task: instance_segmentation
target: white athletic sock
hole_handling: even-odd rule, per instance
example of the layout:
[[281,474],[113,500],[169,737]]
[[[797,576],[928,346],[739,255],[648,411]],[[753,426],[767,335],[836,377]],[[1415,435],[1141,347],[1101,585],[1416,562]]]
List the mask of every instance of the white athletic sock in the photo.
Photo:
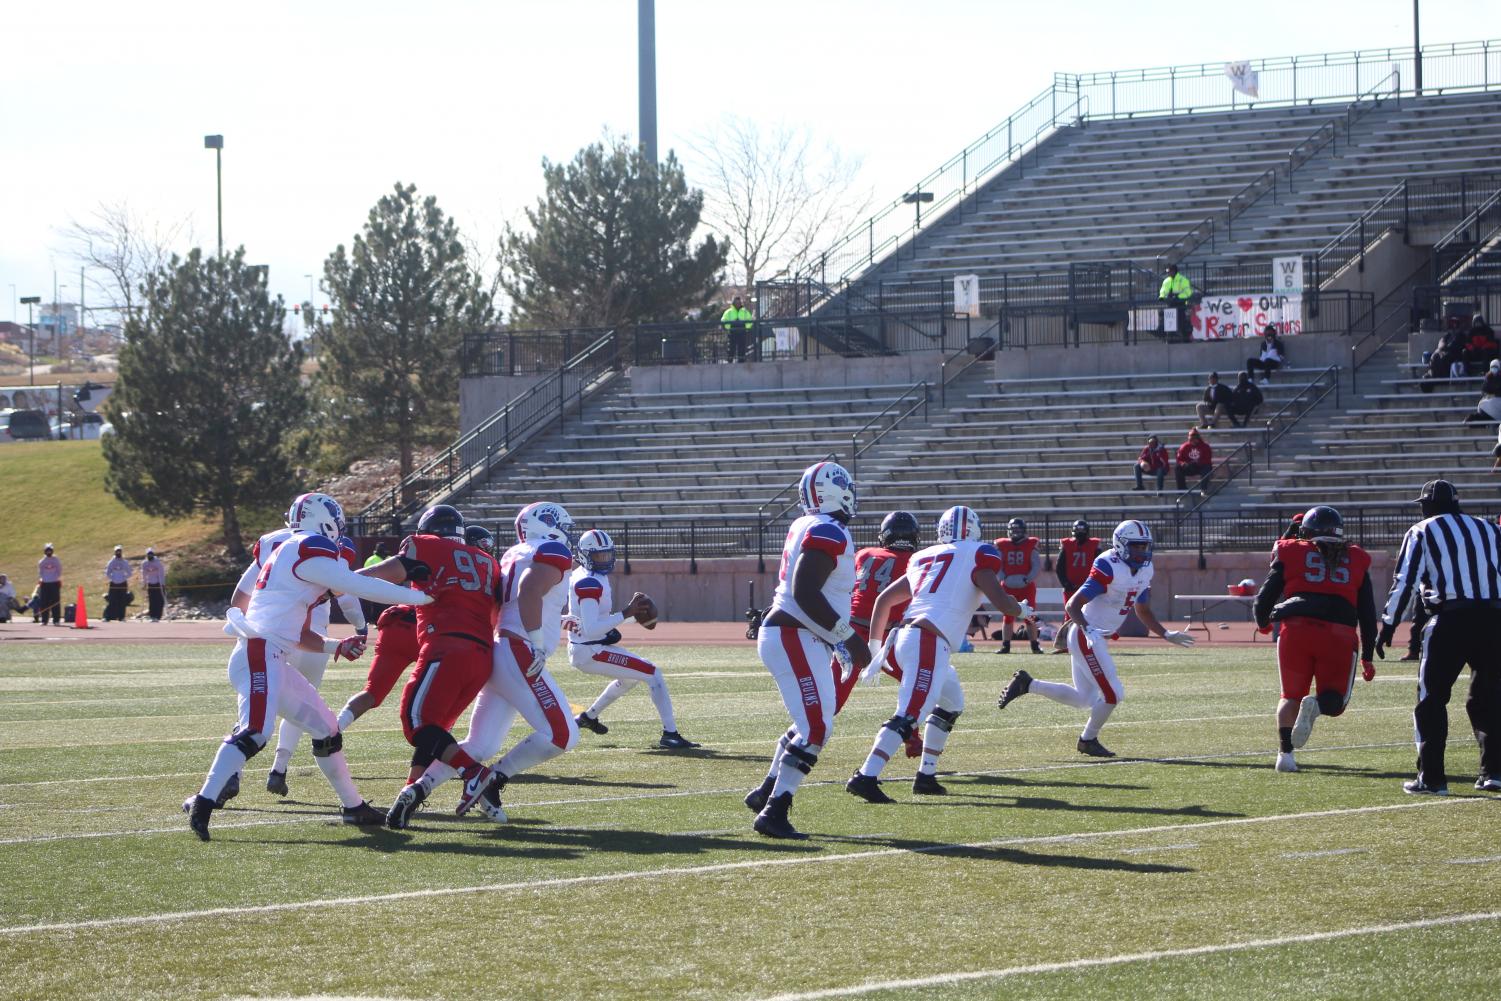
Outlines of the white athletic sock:
[[356,719],[349,704],[346,705],[337,716],[337,722],[340,732],[346,732]]
[[498,771],[512,777],[562,753],[562,749],[554,743],[549,735],[534,732],[514,746],[495,766]]
[[677,730],[672,702],[664,679],[658,674],[653,674],[647,682],[651,698],[661,720],[664,731],[673,732]]
[[859,770],[861,774],[872,777],[878,777],[896,750],[903,742],[901,735],[889,727],[881,726],[865,761]]
[[942,753],[950,736],[950,732],[930,722],[924,728],[923,752],[919,768],[919,772],[926,774],[935,774],[938,760]]
[[317,764],[345,808],[355,807],[364,801],[354,783],[346,760],[342,750],[326,756],[314,756]]
[[453,766],[440,760],[434,760],[427,768],[418,781],[424,786],[426,792],[430,793],[441,784],[452,778],[456,777],[459,773]]
[[767,775],[768,779],[775,781],[780,772],[782,762],[785,755],[785,750],[788,742],[795,738],[796,734],[795,728],[790,728],[778,739]]
[[611,682],[601,693],[587,711],[588,715],[597,720],[602,712],[626,693],[634,686],[635,682],[626,682],[618,679]]
[[298,743],[305,731],[283,717],[279,725],[277,746],[272,767],[274,771],[285,772]]
[[[784,753],[777,775],[773,790],[773,796],[778,796],[785,792],[793,794],[807,775],[801,768],[796,766],[797,759],[790,755]],[[816,755],[823,747],[810,745],[803,748],[806,752]]]
[[228,781],[243,768],[247,760],[245,755],[233,745],[227,742],[220,744],[208,774],[199,794],[207,799],[218,799]]
[[1115,708],[1116,704],[1102,701],[1093,706],[1091,710],[1089,720],[1080,736],[1081,740],[1090,740],[1095,739]]
[[1058,683],[1041,681],[1035,679],[1030,682],[1028,691],[1045,697],[1051,700],[1078,708],[1088,708],[1093,705],[1094,696],[1084,694],[1070,685]]

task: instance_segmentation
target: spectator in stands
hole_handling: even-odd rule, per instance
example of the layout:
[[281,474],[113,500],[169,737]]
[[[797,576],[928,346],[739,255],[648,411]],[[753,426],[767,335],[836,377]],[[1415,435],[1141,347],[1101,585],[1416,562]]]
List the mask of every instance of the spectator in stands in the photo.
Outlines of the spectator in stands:
[[1165,478],[1171,464],[1168,453],[1157,436],[1151,435],[1139,455],[1135,467],[1136,486],[1132,489],[1139,491],[1145,489],[1143,479],[1144,475],[1153,475],[1156,479],[1156,489],[1159,493],[1163,490]]
[[1264,402],[1264,396],[1247,373],[1242,372],[1238,374],[1237,384],[1231,392],[1231,400],[1229,406],[1229,415],[1232,426],[1245,427],[1254,413]]
[[754,322],[754,315],[745,307],[742,297],[735,296],[731,306],[721,315],[721,325],[728,335],[729,347],[729,362],[743,361]]
[[1190,428],[1187,439],[1177,449],[1175,476],[1178,489],[1183,492],[1189,489],[1187,481],[1190,476],[1199,478],[1194,489],[1203,492],[1212,472],[1212,448],[1201,436],[1198,428]]
[[1188,309],[1193,292],[1192,285],[1186,275],[1182,275],[1175,264],[1169,264],[1159,291],[1159,300],[1166,307],[1175,309],[1177,314],[1177,332],[1181,340],[1189,339]]
[[1430,355],[1424,381],[1420,387],[1423,392],[1432,392],[1436,384],[1433,380],[1444,380],[1465,374],[1465,366],[1463,360],[1463,351],[1468,338],[1460,336],[1459,332],[1449,331],[1442,336],[1436,348]]
[[1501,421],[1501,360],[1492,359],[1482,385],[1482,395],[1476,406],[1476,411],[1466,416],[1463,423]]
[[1229,387],[1220,384],[1217,372],[1211,372],[1208,377],[1208,382],[1201,401],[1195,406],[1200,428],[1209,428],[1215,426],[1219,417],[1228,415],[1231,401],[1231,391]]
[[9,623],[13,611],[21,610],[26,607],[17,601],[14,587],[10,582],[6,574],[0,573],[0,623]]
[[1474,370],[1487,365],[1501,356],[1501,347],[1492,328],[1487,324],[1483,315],[1476,314],[1472,320],[1467,343],[1462,352],[1462,360]]
[[1269,381],[1270,374],[1282,366],[1286,359],[1285,348],[1274,325],[1265,326],[1259,357],[1247,359],[1246,372],[1248,377],[1254,379],[1256,369],[1261,369],[1263,381]]

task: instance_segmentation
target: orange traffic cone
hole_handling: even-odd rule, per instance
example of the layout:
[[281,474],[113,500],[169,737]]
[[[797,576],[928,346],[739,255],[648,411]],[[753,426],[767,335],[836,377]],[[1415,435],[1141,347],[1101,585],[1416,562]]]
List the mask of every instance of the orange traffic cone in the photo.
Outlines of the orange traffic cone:
[[86,609],[84,587],[79,585],[77,594],[74,627],[77,629],[89,629]]

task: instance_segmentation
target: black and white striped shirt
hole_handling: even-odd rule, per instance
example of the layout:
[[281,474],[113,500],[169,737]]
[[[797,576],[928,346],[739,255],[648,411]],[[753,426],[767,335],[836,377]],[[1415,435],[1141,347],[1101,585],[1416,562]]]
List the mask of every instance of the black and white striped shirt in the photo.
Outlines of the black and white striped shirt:
[[1438,606],[1447,601],[1464,600],[1501,600],[1501,528],[1491,522],[1463,514],[1445,514],[1426,519],[1410,528],[1405,536],[1397,558],[1392,587],[1382,617],[1385,623],[1401,622],[1414,589],[1418,587],[1425,605]]

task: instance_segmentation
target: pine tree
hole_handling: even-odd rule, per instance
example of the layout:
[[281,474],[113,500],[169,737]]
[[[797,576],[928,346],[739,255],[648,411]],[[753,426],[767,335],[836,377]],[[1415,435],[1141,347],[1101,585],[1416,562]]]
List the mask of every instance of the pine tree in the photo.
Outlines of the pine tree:
[[703,193],[688,187],[682,168],[671,152],[660,166],[651,164],[641,150],[621,140],[588,145],[568,164],[543,163],[546,193],[526,215],[532,231],[523,234],[509,228],[501,246],[506,268],[500,283],[513,301],[517,322],[538,326],[612,326],[620,323],[679,319],[691,309],[709,304],[720,288],[726,252],[711,236],[694,246],[703,206]]
[[161,518],[211,513],[221,519],[225,544],[232,557],[245,558],[239,515],[243,509],[287,504],[298,488],[286,445],[307,417],[307,400],[301,381],[302,351],[283,334],[285,306],[267,295],[261,270],[245,264],[243,247],[230,257],[206,256],[194,248],[184,260],[175,256],[145,282],[145,307],[127,320],[116,389],[104,406],[116,433],[103,439],[107,488],[127,506]]
[[493,317],[492,300],[469,263],[455,223],[443,213],[432,196],[418,202],[415,186],[398,184],[371,209],[365,226],[347,251],[341,244],[324,263],[324,285],[333,300],[332,319],[318,336],[319,394],[331,419],[324,422],[348,452],[369,452],[372,446],[395,445],[403,478],[412,471],[415,446],[451,439],[457,430],[458,385],[465,333],[488,325]]

